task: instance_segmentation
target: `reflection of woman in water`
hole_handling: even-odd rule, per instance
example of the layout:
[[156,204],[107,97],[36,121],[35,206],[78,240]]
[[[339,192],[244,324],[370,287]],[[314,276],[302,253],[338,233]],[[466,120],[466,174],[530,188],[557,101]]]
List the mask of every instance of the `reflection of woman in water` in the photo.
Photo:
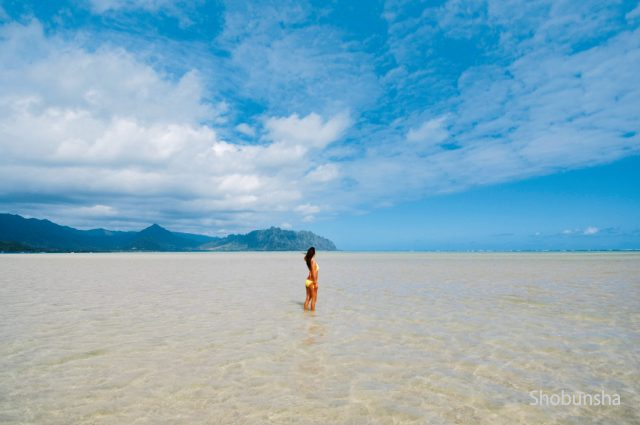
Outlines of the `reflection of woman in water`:
[[319,267],[314,258],[315,256],[315,248],[310,246],[304,258],[309,271],[305,284],[306,288],[306,299],[304,305],[305,310],[310,306],[311,311],[315,310],[318,288],[318,275]]

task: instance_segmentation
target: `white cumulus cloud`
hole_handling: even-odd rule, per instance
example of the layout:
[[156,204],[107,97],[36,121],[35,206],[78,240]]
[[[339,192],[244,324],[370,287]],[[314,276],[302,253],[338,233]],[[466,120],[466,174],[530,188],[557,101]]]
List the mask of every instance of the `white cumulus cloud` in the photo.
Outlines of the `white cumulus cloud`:
[[583,234],[586,235],[593,235],[599,232],[599,229],[596,227],[590,226],[586,228],[585,227]]
[[[221,115],[221,110],[206,101],[200,74],[194,70],[176,78],[166,76],[121,48],[105,46],[89,51],[71,41],[56,37],[47,37],[37,20],[27,25],[11,24],[0,28],[0,58],[14,58],[0,69],[0,194],[6,205],[13,197],[49,199],[45,202],[14,201],[13,205],[25,213],[91,226],[90,218],[113,216],[115,210],[124,217],[136,217],[128,225],[153,221],[174,224],[177,228],[198,230],[205,226],[240,228],[272,223],[278,217],[287,218],[293,210],[308,218],[319,211],[302,203],[305,178],[314,159],[308,156],[311,151],[320,150],[341,137],[351,122],[345,113],[325,118],[316,113],[265,118],[266,144],[246,144],[221,139],[218,129],[206,123]],[[325,177],[336,173],[329,163],[324,172]],[[181,221],[186,217],[195,217],[188,224]],[[239,127],[248,134],[249,127]]]
[[447,139],[448,133],[444,126],[445,118],[440,116],[440,118],[432,119],[426,121],[417,128],[409,130],[407,134],[407,140],[411,142],[424,142],[432,144],[437,144]]
[[300,146],[307,148],[323,148],[340,138],[350,124],[350,120],[348,114],[344,113],[339,114],[327,120],[315,113],[311,113],[301,119],[296,113],[287,117],[277,117],[266,119],[265,126],[269,134],[269,138],[277,143],[282,143],[291,146],[291,145]]

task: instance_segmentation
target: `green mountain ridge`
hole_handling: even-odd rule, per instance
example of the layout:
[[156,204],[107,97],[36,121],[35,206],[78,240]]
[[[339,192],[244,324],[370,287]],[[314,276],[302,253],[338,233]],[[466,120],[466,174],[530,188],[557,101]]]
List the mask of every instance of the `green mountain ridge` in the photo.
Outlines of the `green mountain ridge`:
[[230,235],[225,238],[202,245],[208,250],[227,251],[243,251],[247,250],[256,251],[294,251],[305,250],[314,245],[316,249],[330,251],[336,250],[335,244],[331,241],[308,231],[301,231],[297,232],[289,230],[285,230],[275,227],[264,230],[256,230],[242,235],[234,234]]
[[233,234],[223,238],[189,233],[171,232],[156,223],[138,232],[116,231],[103,229],[80,230],[66,226],[62,226],[45,219],[24,218],[18,215],[0,213],[0,252],[67,252],[172,251],[293,251],[305,250],[311,245],[320,250],[336,250],[335,244],[331,241],[308,231],[299,231],[285,230],[275,227],[250,232],[246,234]]

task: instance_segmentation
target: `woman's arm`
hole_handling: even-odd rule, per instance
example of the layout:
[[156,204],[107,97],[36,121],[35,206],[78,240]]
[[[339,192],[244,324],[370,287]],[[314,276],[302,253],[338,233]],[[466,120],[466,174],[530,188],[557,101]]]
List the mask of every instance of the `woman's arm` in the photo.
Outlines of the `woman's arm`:
[[314,260],[313,267],[312,276],[312,280],[313,280],[315,285],[319,284],[318,283],[318,267]]

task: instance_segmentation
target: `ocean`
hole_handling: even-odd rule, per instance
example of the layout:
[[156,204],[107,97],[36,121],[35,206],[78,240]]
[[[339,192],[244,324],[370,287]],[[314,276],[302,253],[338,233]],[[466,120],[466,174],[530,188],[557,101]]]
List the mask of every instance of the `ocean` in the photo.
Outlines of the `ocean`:
[[[317,312],[304,311],[306,267],[301,253],[124,253],[102,254],[0,254],[0,424],[530,424],[640,423],[640,253],[375,253],[319,252],[316,258],[320,266]],[[620,405],[533,405],[533,394],[618,394]]]

